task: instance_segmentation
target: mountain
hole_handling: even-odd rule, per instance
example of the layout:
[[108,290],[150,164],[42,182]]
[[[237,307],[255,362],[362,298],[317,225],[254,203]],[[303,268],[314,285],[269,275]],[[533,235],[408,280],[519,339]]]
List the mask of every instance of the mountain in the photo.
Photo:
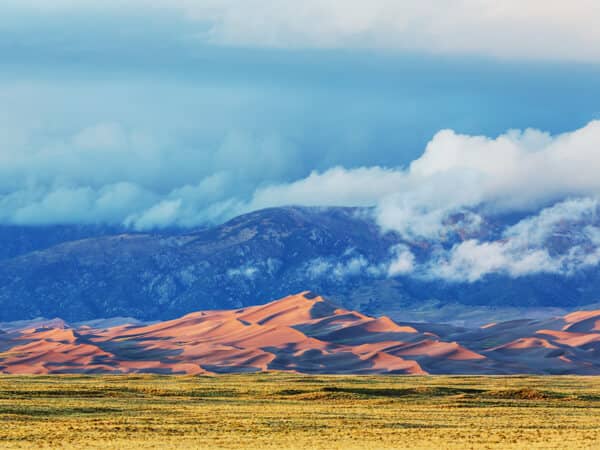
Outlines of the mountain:
[[206,374],[265,371],[289,371],[302,373],[355,374],[507,374],[511,373],[568,374],[600,374],[600,311],[583,311],[543,321],[525,320],[491,324],[472,330],[433,324],[396,323],[387,317],[373,318],[355,311],[347,310],[307,291],[263,305],[232,310],[194,312],[174,320],[149,324],[132,323],[79,325],[74,327],[59,319],[43,322],[3,324],[0,334],[0,372],[12,374],[83,373],[155,373]]
[[346,290],[359,285],[372,276],[363,277],[360,269],[349,277],[320,277],[310,264],[328,261],[351,261],[367,257],[375,263],[388,258],[388,249],[399,240],[394,235],[382,236],[374,222],[361,209],[341,208],[323,210],[310,208],[277,208],[240,216],[218,227],[184,232],[177,230],[158,233],[119,233],[67,241],[0,260],[0,321],[59,316],[72,321],[118,316],[128,316],[148,320],[169,319],[198,309],[235,308],[260,303],[266,299],[309,288],[331,293],[335,299],[339,286]]
[[20,226],[0,225],[0,260],[8,259],[34,251],[45,249],[66,242],[96,237],[118,234],[127,231],[122,227],[95,225],[56,225],[34,226]]
[[[475,231],[461,227],[461,217],[450,218],[457,224],[441,241],[407,240],[393,232],[382,233],[369,208],[317,208],[283,207],[253,212],[211,228],[141,233],[101,226],[0,227],[0,285],[0,321],[28,320],[38,317],[61,317],[70,322],[115,317],[133,317],[143,320],[167,320],[196,310],[242,308],[306,289],[322,293],[346,308],[373,315],[387,314],[394,319],[472,324],[521,317],[539,318],[565,314],[599,301],[600,271],[594,265],[573,275],[543,274],[514,277],[502,274],[489,275],[472,282],[431,279],[399,274],[390,277],[388,268],[396,246],[403,245],[410,249],[417,261],[431,260],[440,248],[449,248],[468,239],[501,240],[501,230],[518,219],[507,217],[488,217]],[[582,224],[561,229],[549,244],[559,251],[571,240],[578,240]]]

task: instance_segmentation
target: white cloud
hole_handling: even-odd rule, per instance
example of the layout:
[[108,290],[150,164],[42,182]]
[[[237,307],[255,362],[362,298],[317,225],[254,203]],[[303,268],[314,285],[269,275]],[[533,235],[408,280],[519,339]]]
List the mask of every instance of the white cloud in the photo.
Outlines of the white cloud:
[[306,268],[306,272],[309,277],[313,278],[319,278],[324,276],[330,272],[334,264],[323,258],[316,258],[309,262]]
[[446,54],[473,54],[512,58],[561,59],[599,62],[600,58],[600,29],[597,25],[600,20],[600,11],[595,0],[504,0],[500,2],[492,0],[463,0],[457,3],[444,0],[373,0],[366,2],[359,0],[280,0],[276,2],[272,0],[129,0],[126,6],[116,0],[82,0],[4,0],[8,7],[50,13],[111,11],[115,14],[133,10],[140,15],[149,11],[175,11],[198,23],[197,39],[224,45],[272,47],[291,47],[344,48],[365,47],[423,51]]
[[182,199],[177,199],[175,200],[165,200],[153,206],[147,210],[142,212],[139,216],[134,215],[125,219],[125,224],[132,227],[137,230],[142,230],[156,228],[163,228],[176,225],[179,210],[182,204]]
[[450,213],[466,212],[461,227],[474,232],[481,223],[479,215],[468,209],[484,208],[488,211],[501,212],[534,210],[569,197],[597,197],[600,193],[600,152],[600,121],[593,121],[579,130],[555,136],[536,130],[510,131],[495,138],[461,135],[449,130],[439,131],[429,143],[423,155],[412,163],[408,169],[389,169],[378,167],[350,169],[335,168],[322,173],[315,172],[306,178],[287,184],[274,185],[257,190],[247,209],[288,204],[305,205],[338,205],[343,206],[376,205],[378,221],[384,230],[395,230],[409,238],[438,238],[449,229],[445,221]]
[[556,261],[553,261],[546,250],[516,248],[512,243],[494,242],[479,242],[475,240],[468,240],[456,245],[450,252],[430,263],[426,270],[426,277],[446,279],[452,281],[463,281],[474,282],[491,273],[503,273],[515,277],[543,272],[559,272]]
[[524,131],[512,130],[494,139],[481,136],[460,135],[450,130],[441,131],[429,143],[423,156],[411,164],[410,174],[421,179],[444,176],[453,176],[456,182],[460,177],[468,177],[480,186],[482,197],[487,200],[494,199],[509,207],[525,207],[566,194],[581,195],[600,192],[600,180],[595,174],[600,167],[600,159],[597,149],[600,144],[600,121],[593,121],[576,131],[556,136],[530,129]]
[[[284,164],[284,156],[294,151],[271,134],[248,134],[232,131],[210,147],[190,149],[163,139],[158,131],[143,131],[115,123],[99,123],[70,133],[39,136],[32,129],[19,139],[0,139],[0,223],[33,224],[62,223],[99,223],[124,224],[139,229],[173,226],[193,227],[208,222],[219,222],[241,212],[245,206],[244,198],[236,198],[240,194],[249,193],[264,180],[276,180],[298,171],[290,159],[289,167]],[[0,137],[7,135],[0,125]],[[279,159],[280,164],[268,164]]]
[[405,176],[402,172],[379,167],[359,168],[351,170],[347,170],[341,167],[336,167],[321,173],[313,172],[306,178],[291,183],[274,185],[260,188],[254,193],[252,200],[246,208],[250,210],[273,206],[291,205],[328,206],[371,206],[384,196],[397,191],[404,181]]
[[429,143],[424,154],[412,164],[407,172],[410,188],[387,197],[380,204],[380,222],[384,228],[401,230],[405,233],[432,237],[440,232],[439,226],[448,212],[464,208],[472,208],[484,204],[498,211],[535,209],[548,203],[572,196],[597,196],[600,192],[600,179],[595,175],[600,169],[600,154],[596,151],[600,144],[600,121],[595,121],[571,133],[554,136],[535,130],[511,131],[494,139],[481,136],[471,136],[461,135],[449,130],[439,132]]
[[226,274],[231,278],[245,278],[251,280],[255,278],[259,274],[259,270],[257,267],[246,265],[233,269],[229,269]]
[[[573,231],[573,225],[579,222],[587,223],[595,222],[598,215],[598,211],[599,203],[597,199],[591,198],[582,198],[578,199],[570,199],[559,203],[551,207],[543,209],[539,214],[523,220],[507,229],[504,233],[505,237],[513,241],[517,240],[525,246],[542,246],[552,235],[559,235],[562,233],[569,233]],[[588,233],[593,233],[594,228],[587,227],[587,232],[584,237],[588,237]]]
[[119,223],[133,210],[137,208],[151,207],[157,197],[134,184],[126,182],[104,185],[98,188],[92,188],[88,186],[60,186],[47,188],[37,187],[10,192],[4,195],[0,195],[0,222],[4,223],[25,224],[89,223],[105,222],[112,223]]
[[[465,240],[449,250],[436,250],[432,260],[418,266],[411,251],[400,249],[388,267],[389,276],[404,274],[473,282],[491,273],[504,273],[514,277],[537,273],[556,273],[568,275],[600,261],[597,227],[590,225],[597,221],[600,192],[600,121],[595,121],[574,132],[553,136],[536,130],[510,131],[496,138],[460,135],[450,130],[440,131],[428,145],[424,154],[406,169],[362,168],[349,170],[338,168],[315,174],[293,183],[262,188],[255,194],[252,207],[283,204],[320,205],[377,205],[377,220],[384,231],[394,230],[410,241],[428,240],[443,241],[450,233],[461,233]],[[474,237],[486,224],[481,215],[510,212],[533,215],[504,230],[500,230],[503,239],[496,241],[482,241]],[[318,272],[334,272],[335,263],[319,261],[311,270]],[[560,239],[563,233],[568,240],[553,248],[552,240]]]
[[464,0],[460,2],[449,2],[445,0],[372,0],[368,2],[356,0],[329,0],[281,1],[275,4],[270,0],[204,0],[196,2],[180,0],[179,5],[185,8],[189,16],[213,24],[207,35],[211,41],[224,44],[282,47],[369,47],[427,51],[437,53],[475,54],[514,58],[566,59],[571,60],[600,61],[600,50],[596,44],[600,41],[600,30],[597,26],[600,16],[600,11],[595,0],[529,0],[525,2],[517,0]]
[[[588,223],[594,223],[599,211],[599,203],[596,199],[585,198],[568,200],[542,210],[539,214],[529,217],[506,229],[501,240],[489,242],[482,242],[472,239],[457,244],[449,251],[440,252],[423,267],[419,268],[421,275],[430,278],[440,278],[452,281],[463,281],[474,282],[491,273],[501,273],[516,277],[540,273],[552,273],[566,275],[571,275],[584,268],[597,265],[600,261],[600,228]],[[552,240],[557,238],[564,238],[565,242],[560,245],[553,245]]]
[[[423,279],[441,279],[452,282],[475,282],[490,274],[502,274],[513,278],[544,273],[549,273],[570,276],[588,267],[600,264],[600,226],[596,225],[600,216],[600,201],[590,198],[567,199],[505,228],[499,239],[488,241],[469,239],[455,243],[450,249],[434,244],[424,260],[418,262],[409,245],[399,244],[390,248],[390,259],[379,263],[371,263],[361,255],[354,255],[352,251],[347,251],[339,258],[318,258],[311,261],[306,270],[312,278],[331,278],[340,280],[352,276],[394,277],[407,276]],[[467,213],[467,226],[470,219]]]
[[[160,139],[110,123],[87,128],[67,139],[57,141],[38,150],[28,147],[14,149],[0,146],[0,221],[4,223],[124,223],[139,229],[169,226],[190,227],[265,207],[288,205],[324,206],[376,206],[377,220],[383,230],[395,230],[409,239],[442,239],[447,233],[461,230],[474,237],[482,223],[481,215],[495,212],[534,211],[567,198],[588,197],[595,200],[600,194],[600,121],[593,121],[579,130],[555,136],[537,130],[511,131],[494,138],[458,134],[450,130],[439,131],[429,143],[423,155],[406,168],[362,167],[351,169],[336,167],[287,184],[262,185],[246,200],[239,192],[251,192],[261,181],[278,178],[286,170],[283,166],[269,174],[260,174],[261,163],[246,172],[247,158],[236,158],[233,150],[222,150],[231,157],[229,167],[209,161],[206,152],[188,152],[159,145]],[[259,162],[273,154],[277,139],[240,140],[225,138],[223,149],[251,147]],[[449,223],[448,216],[460,212],[460,221]],[[513,233],[523,234],[527,225],[525,221]],[[285,145],[275,154],[286,155]],[[579,214],[574,208],[568,214]]]
[[82,187],[72,188],[60,188],[52,191],[44,195],[40,200],[16,209],[13,215],[13,221],[18,224],[35,223],[50,223],[63,220],[73,221],[77,222],[83,219],[86,213],[91,210],[94,200],[94,192],[89,188]]
[[388,268],[387,275],[392,277],[411,273],[414,269],[415,265],[415,257],[408,247],[408,246],[400,244],[392,247],[391,251],[394,256]]
[[347,278],[360,276],[379,277],[384,276],[387,272],[387,264],[384,262],[378,264],[370,262],[362,255],[356,253],[351,249],[345,252],[340,258],[316,258],[308,262],[304,268],[308,276],[315,279],[320,278],[330,278],[338,281]]
[[[397,246],[385,261],[374,262],[351,252],[338,259],[316,259],[305,269],[315,277],[324,276],[339,279],[351,276],[420,276],[472,282],[492,273],[503,273],[515,277],[541,272],[569,275],[600,262],[599,202],[600,196],[600,121],[593,121],[580,129],[555,136],[537,130],[511,131],[496,137],[462,135],[450,130],[442,130],[432,138],[422,155],[406,168],[362,167],[351,169],[336,167],[287,183],[261,184],[261,181],[285,178],[284,157],[290,147],[275,136],[249,136],[232,132],[221,142],[216,155],[165,146],[153,135],[116,124],[100,123],[39,147],[30,145],[27,139],[14,139],[0,145],[0,223],[35,224],[68,223],[101,223],[124,224],[138,230],[175,226],[191,227],[260,208],[285,205],[328,206],[375,206],[375,216],[383,231],[395,231],[413,245],[435,242],[428,262],[416,257],[413,248]],[[490,215],[512,211],[528,217],[512,226],[495,232],[501,239],[492,239],[485,233]],[[450,248],[446,238],[459,235],[462,241]],[[271,158],[275,162],[266,175],[260,172]],[[252,148],[237,159],[235,149]]]

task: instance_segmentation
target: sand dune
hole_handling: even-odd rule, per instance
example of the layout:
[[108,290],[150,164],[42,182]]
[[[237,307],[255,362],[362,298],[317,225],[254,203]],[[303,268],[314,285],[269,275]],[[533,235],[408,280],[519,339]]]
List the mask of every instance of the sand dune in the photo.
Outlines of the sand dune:
[[555,349],[559,348],[548,341],[548,340],[540,338],[521,338],[512,342],[490,349],[490,351],[507,350],[518,350],[538,348]]
[[564,331],[577,332],[596,332],[600,331],[600,311],[582,311],[567,315],[564,319],[567,324],[563,329]]
[[205,374],[278,370],[304,373],[409,374],[444,373],[600,373],[600,311],[584,311],[545,321],[523,320],[491,324],[471,330],[436,324],[399,324],[386,317],[372,318],[358,312],[346,310],[308,291],[263,305],[234,310],[196,312],[174,320],[151,324],[141,324],[129,319],[92,321],[72,327],[59,319],[23,322],[0,325],[0,372],[18,374],[79,373],[142,373]]

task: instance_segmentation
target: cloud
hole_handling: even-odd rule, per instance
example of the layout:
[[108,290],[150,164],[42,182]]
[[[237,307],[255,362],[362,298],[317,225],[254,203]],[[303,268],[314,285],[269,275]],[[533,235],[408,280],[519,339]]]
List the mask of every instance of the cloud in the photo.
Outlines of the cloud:
[[[279,139],[267,136],[227,135],[216,147],[216,152],[190,151],[185,148],[169,148],[153,135],[116,124],[99,124],[41,147],[22,146],[18,151],[0,148],[0,221],[4,223],[99,223],[124,224],[139,230],[172,226],[192,227],[209,222],[217,222],[241,213],[267,207],[286,205],[327,206],[376,206],[377,221],[384,231],[394,230],[408,239],[437,239],[459,231],[474,235],[482,224],[482,215],[534,211],[565,199],[582,197],[597,198],[600,193],[600,153],[600,121],[593,121],[578,130],[554,136],[537,130],[511,131],[494,138],[459,134],[451,130],[439,131],[428,144],[423,154],[406,168],[366,167],[347,169],[339,166],[289,182],[267,183],[278,178],[287,178],[297,170],[293,157],[296,150]],[[282,161],[289,153],[292,162],[269,165],[266,160]]]
[[[409,242],[425,240],[435,243],[443,242],[451,235],[460,235],[462,240],[449,249],[442,247],[434,250],[426,262],[417,263],[409,247],[402,246],[392,249],[394,256],[387,265],[388,276],[409,275],[421,277],[473,282],[493,273],[503,273],[512,277],[517,277],[539,273],[573,274],[600,261],[599,230],[596,226],[600,193],[600,180],[596,175],[600,170],[600,122],[594,121],[579,130],[555,136],[535,130],[510,131],[495,138],[461,135],[449,130],[439,131],[428,145],[424,153],[406,169],[362,168],[349,170],[337,168],[288,184],[272,186],[257,191],[250,206],[292,204],[376,205],[376,217],[383,231],[396,231]],[[516,213],[527,218],[500,231],[499,238],[490,240],[486,216]],[[316,273],[336,273],[336,262],[318,260],[309,270]],[[340,273],[351,272],[346,266],[338,268]],[[484,238],[476,238],[479,234],[488,235]]]
[[[522,246],[540,246],[545,244],[547,240],[554,236],[559,236],[573,230],[577,225],[595,223],[599,216],[599,203],[597,199],[593,198],[582,198],[578,199],[571,199],[558,203],[551,207],[543,209],[539,214],[533,216],[522,220],[516,224],[508,228],[504,233],[505,238],[520,242]],[[585,232],[580,238],[588,239],[589,235]]]
[[368,3],[352,0],[341,3],[336,0],[311,0],[275,9],[268,0],[258,0],[247,2],[217,0],[200,9],[188,4],[188,12],[197,18],[208,19],[214,24],[207,35],[212,41],[237,45],[344,47],[360,46],[430,51],[440,53],[474,53],[505,57],[556,58],[598,60],[600,56],[595,44],[600,38],[600,33],[595,26],[599,14],[593,0],[576,0],[567,4],[558,0],[531,0],[526,3],[516,0],[505,0],[500,4],[491,0],[469,0],[454,4],[443,0],[415,1],[375,0]]
[[86,224],[101,223],[119,224],[136,208],[150,207],[157,198],[153,193],[145,191],[135,184],[123,182],[105,185],[95,189],[88,186],[60,186],[49,188],[44,188],[39,186],[7,193],[0,196],[0,222],[24,225],[39,225],[63,223],[82,223]]
[[536,130],[512,130],[495,138],[457,134],[451,130],[440,131],[431,140],[422,156],[411,163],[407,169],[397,168],[366,167],[354,169],[335,168],[321,173],[313,172],[308,177],[291,183],[274,185],[258,189],[247,206],[248,209],[285,204],[310,205],[337,205],[344,206],[377,205],[377,219],[383,230],[394,230],[409,238],[438,238],[448,230],[447,217],[454,213],[462,213],[460,228],[475,231],[481,223],[481,218],[476,211],[491,213],[535,210],[569,197],[600,196],[600,154],[596,151],[600,146],[600,121],[592,121],[581,129],[555,136]]
[[259,274],[260,270],[256,267],[250,265],[246,265],[233,269],[229,269],[227,272],[228,277],[233,278],[243,278],[251,280],[255,278]]
[[23,11],[43,11],[47,14],[99,13],[126,14],[141,17],[145,14],[177,13],[190,22],[197,24],[195,31],[187,30],[199,42],[245,47],[324,48],[380,48],[430,52],[442,54],[473,54],[509,58],[578,60],[596,62],[600,61],[600,50],[596,44],[600,39],[600,32],[596,26],[600,17],[595,0],[573,0],[569,2],[558,0],[505,0],[500,3],[492,0],[464,0],[460,2],[449,2],[445,0],[372,0],[368,2],[356,0],[305,0],[301,2],[293,0],[280,0],[275,6],[271,0],[130,0],[125,7],[115,0],[89,1],[60,0],[51,2],[44,0],[8,0],[6,7]]
[[[108,223],[144,230],[167,227],[193,227],[224,220],[260,208],[293,204],[313,206],[375,206],[376,218],[383,231],[396,231],[406,243],[376,263],[360,255],[316,262],[313,269],[334,277],[368,273],[395,276],[434,276],[451,280],[475,280],[497,272],[518,276],[542,271],[567,275],[596,262],[598,231],[594,225],[577,228],[579,239],[560,237],[560,224],[552,216],[578,217],[578,206],[589,215],[581,223],[594,223],[592,204],[600,193],[600,121],[583,122],[598,115],[598,69],[593,65],[531,63],[535,58],[600,62],[596,2],[466,0],[461,2],[374,0],[370,2],[322,0],[300,2],[257,0],[130,0],[126,5],[115,0],[8,0],[3,3],[0,26],[5,34],[0,85],[0,212],[1,224]],[[493,229],[487,219],[507,212],[526,219],[507,229]],[[526,59],[527,63],[482,60],[462,57],[470,54]],[[447,58],[414,57],[416,51],[454,56]],[[549,130],[526,129],[499,134],[509,126],[530,126]],[[420,245],[431,247],[431,261],[424,260]]]
[[270,258],[259,260],[253,260],[251,255],[243,255],[249,257],[245,259],[245,264],[227,270],[227,276],[231,278],[240,278],[249,280],[253,280],[261,276],[276,277],[283,264],[281,260],[274,258]]
[[[597,213],[600,194],[600,121],[592,121],[578,130],[556,135],[532,129],[521,131],[512,130],[495,137],[460,134],[451,130],[440,130],[427,145],[423,154],[406,167],[369,166],[350,168],[337,166],[303,176],[299,166],[312,164],[315,160],[302,155],[293,141],[270,132],[265,133],[230,130],[208,148],[191,148],[171,143],[158,133],[113,122],[104,122],[40,140],[34,133],[0,143],[0,224],[108,223],[144,230],[169,227],[190,227],[217,222],[260,208],[285,205],[328,206],[374,206],[375,217],[383,232],[395,231],[407,245],[394,247],[383,261],[373,261],[362,255],[354,254],[332,259],[316,259],[305,270],[314,275],[341,279],[354,276],[408,276],[471,283],[495,272],[517,277],[538,273],[551,273],[569,276],[600,262],[600,231]],[[504,229],[494,229],[489,220],[508,213],[521,219]],[[427,256],[418,248],[430,248]]]
[[500,273],[507,274],[512,277],[516,277],[545,272],[559,272],[557,261],[553,261],[546,250],[515,248],[512,243],[507,244],[500,242],[479,242],[475,240],[468,240],[457,245],[448,253],[435,260],[434,264],[429,267],[426,273],[426,277],[433,278],[439,278],[451,281],[463,281],[474,282],[491,273]]
[[165,200],[153,206],[147,210],[141,213],[140,217],[131,216],[125,219],[124,223],[126,226],[130,226],[137,230],[141,230],[157,228],[164,228],[176,225],[179,210],[182,204],[181,198],[176,200]]
[[390,277],[394,277],[400,275],[410,274],[415,269],[415,256],[410,250],[408,246],[400,244],[392,247],[391,250],[393,258],[388,267],[387,274]]
[[470,239],[457,244],[449,251],[441,251],[419,269],[421,276],[457,281],[474,282],[491,273],[502,273],[514,277],[544,273],[551,273],[570,276],[587,267],[596,266],[600,261],[600,229],[596,224],[600,213],[598,199],[584,198],[567,200],[550,207],[507,228],[499,241],[486,242]]
[[377,263],[371,262],[361,254],[356,254],[353,249],[347,249],[339,258],[316,258],[309,261],[302,270],[310,277],[314,279],[323,278],[329,278],[333,280],[340,281],[349,278],[363,276],[378,278],[384,276],[387,271],[385,262]]
[[[494,135],[511,126],[534,125],[555,132],[577,127],[597,113],[599,87],[597,70],[577,65],[519,65],[444,58],[436,59],[374,52],[266,50],[212,47],[198,41],[219,35],[218,27],[228,27],[234,16],[253,18],[254,10],[269,8],[265,26],[275,24],[290,11],[300,13],[293,25],[301,28],[304,7],[322,21],[333,14],[358,14],[353,20],[340,19],[344,29],[352,29],[354,20],[370,23],[380,4],[327,2],[298,4],[293,8],[273,8],[272,2],[167,2],[65,1],[14,1],[3,2],[0,24],[5,36],[0,74],[0,223],[127,223],[139,228],[170,225],[187,227],[218,222],[245,211],[282,204],[379,205],[382,225],[422,234],[435,235],[449,203],[460,207],[480,201],[480,168],[474,168],[470,177],[441,172],[433,175],[403,167],[421,153],[427,141],[442,126]],[[431,141],[433,165],[421,158],[430,171],[444,160],[441,153],[457,142],[489,154],[503,152],[496,139],[445,131]],[[172,205],[181,201],[171,220],[135,221],[164,202]],[[555,137],[527,131],[537,146]],[[178,11],[189,25],[180,27],[173,11]],[[154,40],[137,39],[137,33],[145,30]],[[552,180],[537,189],[551,191],[556,184]]]
[[351,170],[347,170],[341,167],[335,167],[322,173],[314,171],[307,177],[291,183],[284,183],[260,188],[255,192],[251,201],[245,208],[252,210],[266,207],[287,205],[330,206],[334,205],[345,206],[373,206],[381,198],[396,191],[404,181],[404,174],[400,171],[378,167],[359,168]]
[[594,175],[600,168],[600,157],[596,150],[600,144],[600,121],[594,121],[579,130],[555,136],[535,130],[511,131],[494,139],[485,137],[460,135],[448,130],[439,132],[428,145],[423,156],[413,162],[406,173],[409,187],[382,200],[379,207],[379,221],[384,228],[398,230],[407,235],[433,237],[439,234],[444,227],[443,220],[451,212],[467,208],[485,207],[493,212],[524,211],[538,208],[568,197],[585,196],[596,196],[600,194],[600,179]]
[[141,230],[174,226],[189,227],[222,221],[242,212],[247,196],[238,197],[239,193],[250,192],[264,180],[277,180],[297,173],[300,165],[283,163],[286,153],[292,158],[294,150],[280,141],[273,133],[249,133],[232,131],[224,134],[221,139],[206,148],[188,148],[164,139],[159,135],[111,122],[101,123],[78,130],[69,135],[46,136],[37,143],[38,137],[32,132],[26,139],[0,142],[0,224],[44,224],[95,223],[120,224]]

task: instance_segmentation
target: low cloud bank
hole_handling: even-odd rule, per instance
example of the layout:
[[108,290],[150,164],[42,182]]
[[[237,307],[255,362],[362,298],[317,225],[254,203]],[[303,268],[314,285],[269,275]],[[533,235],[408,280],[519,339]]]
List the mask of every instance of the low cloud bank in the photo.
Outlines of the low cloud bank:
[[[309,205],[376,205],[376,218],[383,231],[396,231],[408,241],[442,242],[448,235],[460,233],[468,237],[450,248],[434,248],[428,260],[419,262],[408,247],[396,251],[397,256],[389,261],[387,271],[390,276],[407,275],[461,282],[474,282],[489,274],[501,273],[514,277],[543,273],[571,275],[584,268],[597,265],[600,261],[600,230],[597,226],[600,164],[600,122],[594,121],[579,130],[555,136],[536,130],[510,131],[496,138],[462,135],[449,130],[440,131],[428,145],[423,155],[406,169],[362,168],[351,170],[337,168],[321,173],[315,173],[297,182],[264,188],[257,191],[250,203],[251,208],[272,205],[294,204]],[[501,231],[498,239],[492,240],[476,237],[489,227],[486,217],[516,213],[527,218]]]
[[[408,242],[442,242],[450,235],[459,233],[464,238],[450,247],[432,247],[429,261],[420,261],[408,245],[391,248],[391,257],[384,267],[357,257],[346,262],[316,261],[310,270],[340,277],[355,273],[420,276],[472,282],[492,273],[504,273],[515,277],[542,272],[569,275],[600,262],[600,228],[596,227],[600,192],[600,121],[592,121],[581,129],[555,136],[537,130],[511,131],[494,138],[458,134],[451,130],[440,130],[428,144],[422,156],[405,168],[365,167],[350,169],[336,167],[287,183],[273,183],[282,172],[245,161],[223,163],[233,147],[245,144],[237,138],[227,139],[216,153],[187,155],[182,152],[168,152],[150,138],[116,125],[105,124],[86,129],[69,139],[23,154],[0,149],[0,222],[7,224],[98,223],[120,224],[139,230],[178,226],[189,227],[223,220],[238,214],[266,207],[286,205],[326,206],[375,206],[375,217],[383,232],[396,231]],[[255,144],[257,161],[272,160],[284,167],[285,143],[272,139],[262,139]],[[522,220],[499,231],[500,236],[490,240],[488,217],[517,213]],[[248,198],[239,197],[240,183],[254,193]]]
[[543,210],[539,214],[523,220],[505,230],[501,240],[487,242],[470,239],[457,244],[449,251],[437,255],[422,268],[422,276],[433,278],[441,278],[452,281],[476,281],[488,274],[501,273],[514,277],[544,273],[552,273],[570,276],[587,267],[596,266],[600,261],[600,227],[596,226],[599,212],[597,200],[588,198],[569,200]]

